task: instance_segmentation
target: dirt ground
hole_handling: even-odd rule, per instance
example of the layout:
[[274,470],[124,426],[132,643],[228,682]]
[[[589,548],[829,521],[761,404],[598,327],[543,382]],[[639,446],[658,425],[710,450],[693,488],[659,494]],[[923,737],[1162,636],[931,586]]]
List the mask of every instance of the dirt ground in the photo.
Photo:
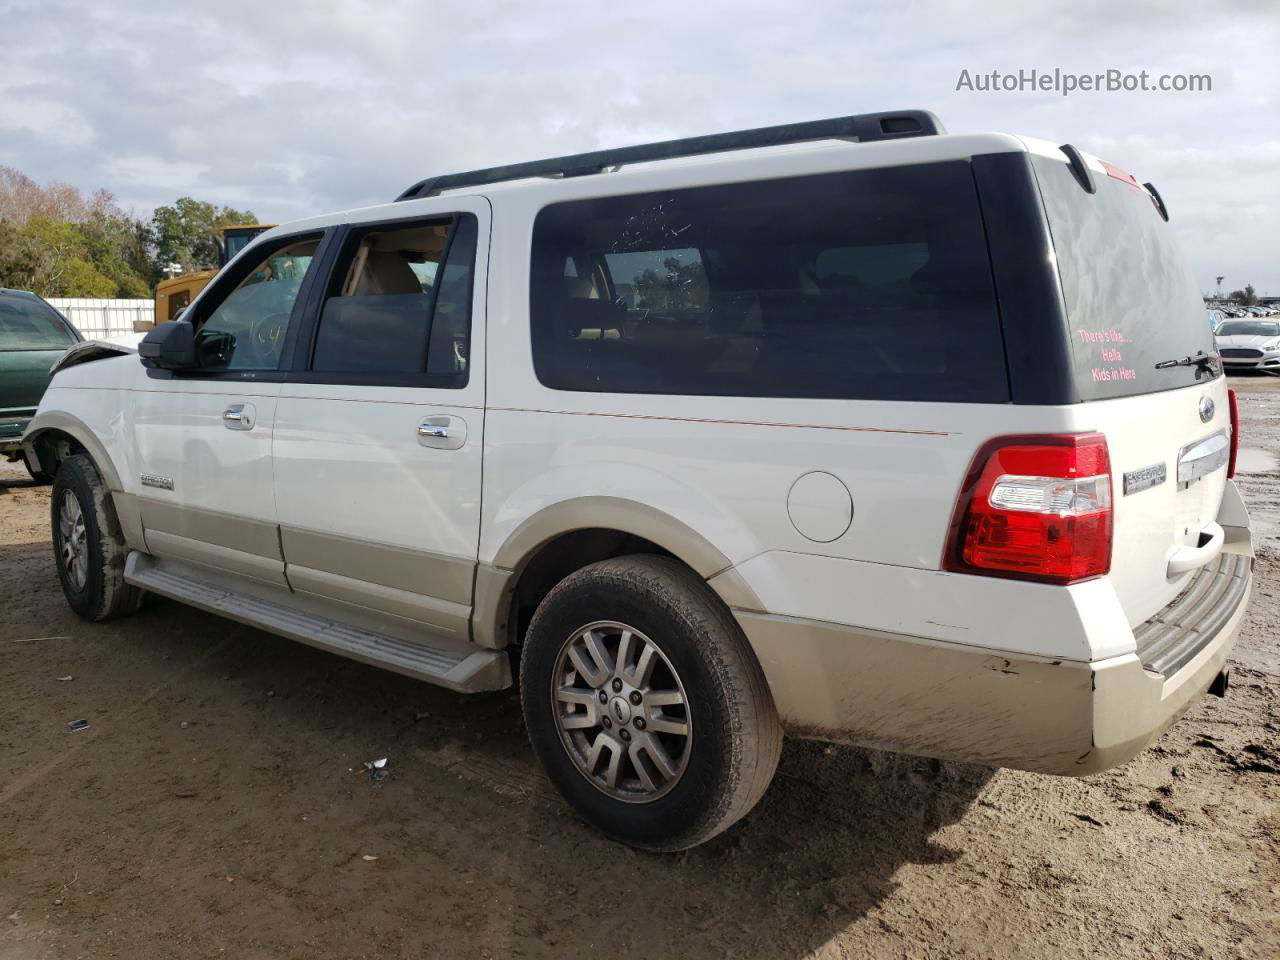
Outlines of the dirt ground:
[[[1280,474],[1280,380],[1241,378],[1244,488],[1258,531],[1257,582],[1226,699],[1206,698],[1155,745],[1121,769],[1076,781],[806,743],[789,743],[771,791],[747,820],[705,847],[672,858],[640,854],[606,840],[576,820],[546,786],[527,746],[514,693],[458,696],[160,600],[132,619],[90,626],[70,614],[55,579],[48,534],[48,488],[30,486],[11,468],[0,474],[0,960],[36,958],[661,957],[1280,957]],[[362,762],[386,756],[391,775],[374,784]]]

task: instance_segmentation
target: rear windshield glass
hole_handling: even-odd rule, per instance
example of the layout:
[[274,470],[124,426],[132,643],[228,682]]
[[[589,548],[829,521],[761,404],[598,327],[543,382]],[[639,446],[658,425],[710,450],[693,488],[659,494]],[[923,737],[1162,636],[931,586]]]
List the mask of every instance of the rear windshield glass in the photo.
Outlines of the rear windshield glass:
[[0,296],[0,350],[47,350],[64,349],[77,341],[76,336],[52,309],[40,301],[24,297]]
[[1156,363],[1214,350],[1213,338],[1193,273],[1180,252],[1170,225],[1163,220],[1147,192],[1121,180],[1094,172],[1097,194],[1087,195],[1064,162],[1038,156],[1033,159],[1053,239],[1070,330],[1075,379],[1081,400],[1094,400],[1161,391],[1190,385],[1207,376],[1193,365],[1156,369]]
[[534,226],[531,295],[533,357],[540,382],[557,389],[601,392],[1007,403],[1009,395],[998,316],[975,187],[967,162],[949,162],[559,203],[540,211]]

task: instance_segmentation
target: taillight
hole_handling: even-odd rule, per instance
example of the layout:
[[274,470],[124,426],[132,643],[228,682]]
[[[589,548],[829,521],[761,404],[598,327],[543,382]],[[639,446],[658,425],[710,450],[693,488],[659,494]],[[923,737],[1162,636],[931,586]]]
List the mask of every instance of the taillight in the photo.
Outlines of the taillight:
[[1227,471],[1227,476],[1230,480],[1235,476],[1239,443],[1239,423],[1238,404],[1236,392],[1232,389],[1228,389],[1228,399],[1230,422],[1230,434],[1229,457]]
[[1110,464],[1106,441],[1101,433],[999,438],[984,445],[976,457],[958,504],[945,568],[953,571],[1029,579],[1065,584],[1104,575],[1110,570],[1112,523]]

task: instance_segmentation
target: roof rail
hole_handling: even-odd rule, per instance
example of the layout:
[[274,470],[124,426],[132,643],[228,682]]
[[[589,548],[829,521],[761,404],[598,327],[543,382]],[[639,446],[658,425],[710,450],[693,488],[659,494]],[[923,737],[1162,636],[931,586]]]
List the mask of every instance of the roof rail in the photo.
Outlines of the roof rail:
[[598,173],[623,164],[827,139],[840,139],[863,142],[942,134],[946,131],[933,112],[922,110],[900,111],[864,114],[715,134],[577,154],[537,161],[500,166],[424,179],[412,185],[397,197],[397,201],[429,197],[446,190],[541,176],[564,178]]

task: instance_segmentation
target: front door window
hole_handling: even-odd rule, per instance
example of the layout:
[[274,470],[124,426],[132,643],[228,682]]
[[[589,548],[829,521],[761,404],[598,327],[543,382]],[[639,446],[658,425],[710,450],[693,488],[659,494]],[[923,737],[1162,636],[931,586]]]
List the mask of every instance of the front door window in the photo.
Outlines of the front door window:
[[234,371],[277,370],[286,332],[296,298],[319,245],[319,239],[309,239],[288,244],[271,252],[253,267],[252,271],[213,311],[199,327],[196,337],[197,358],[202,369]]

